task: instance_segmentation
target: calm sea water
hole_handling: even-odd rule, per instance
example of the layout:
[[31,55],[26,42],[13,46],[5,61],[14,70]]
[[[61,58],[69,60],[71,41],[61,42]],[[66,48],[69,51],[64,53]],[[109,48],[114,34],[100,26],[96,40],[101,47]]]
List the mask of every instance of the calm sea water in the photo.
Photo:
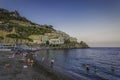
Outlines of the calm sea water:
[[[54,69],[61,73],[65,75],[67,75],[75,79],[76,80],[120,80],[120,48],[91,48],[87,49],[75,49],[59,50],[42,50],[36,53],[38,54],[37,59],[40,60],[41,60],[42,55],[43,56],[45,57],[45,62],[43,63],[47,64],[51,64],[50,63],[51,58],[54,58],[55,62]],[[90,68],[90,70],[88,71],[86,71],[86,67],[84,66],[87,64],[89,64]],[[115,71],[113,72],[111,69],[111,67],[114,67]],[[96,71],[95,73],[95,69],[96,67]]]

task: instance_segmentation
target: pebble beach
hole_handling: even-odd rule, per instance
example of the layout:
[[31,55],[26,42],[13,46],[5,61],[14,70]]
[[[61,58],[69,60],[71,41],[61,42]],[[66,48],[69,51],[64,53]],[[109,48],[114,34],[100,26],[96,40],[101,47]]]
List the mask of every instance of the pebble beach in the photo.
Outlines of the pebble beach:
[[22,60],[22,54],[18,54],[13,57],[13,54],[16,53],[12,51],[8,52],[7,51],[5,52],[1,51],[0,54],[0,80],[71,80],[65,76],[53,71],[48,67],[46,67],[40,63],[36,61],[32,67],[27,65],[27,64],[26,60]]

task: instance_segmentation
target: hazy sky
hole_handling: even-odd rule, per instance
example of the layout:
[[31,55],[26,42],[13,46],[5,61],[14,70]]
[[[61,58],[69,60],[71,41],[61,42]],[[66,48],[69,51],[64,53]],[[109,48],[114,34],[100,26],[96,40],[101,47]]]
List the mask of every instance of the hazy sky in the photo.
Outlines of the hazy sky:
[[24,16],[34,22],[40,24],[48,24],[53,25],[55,29],[63,31],[69,34],[70,36],[75,37],[80,41],[82,40],[89,44],[91,46],[101,46],[116,47],[120,47],[120,0],[0,0],[0,7],[3,8],[7,9],[11,11],[16,10],[21,13],[19,14],[22,16]]

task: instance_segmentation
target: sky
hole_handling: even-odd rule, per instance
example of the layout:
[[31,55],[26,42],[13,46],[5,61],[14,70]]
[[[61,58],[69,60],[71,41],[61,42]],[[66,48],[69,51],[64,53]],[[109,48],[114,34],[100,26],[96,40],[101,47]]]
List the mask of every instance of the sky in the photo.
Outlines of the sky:
[[0,0],[0,8],[4,8],[9,10],[12,11],[16,10],[21,14],[19,15],[23,16],[32,21],[39,24],[44,24],[53,25],[55,29],[60,30],[67,33],[68,34],[73,37],[75,37],[78,39],[78,43],[80,41],[85,41],[89,46],[94,47],[120,47],[120,0]]

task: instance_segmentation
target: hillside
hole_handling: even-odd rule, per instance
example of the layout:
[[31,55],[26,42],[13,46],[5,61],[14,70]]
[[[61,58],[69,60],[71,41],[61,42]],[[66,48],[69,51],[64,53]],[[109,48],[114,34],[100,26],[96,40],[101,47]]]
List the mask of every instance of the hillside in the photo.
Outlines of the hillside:
[[12,33],[13,27],[15,30],[15,32],[19,37],[24,38],[25,38],[31,35],[44,35],[46,33],[50,33],[55,31],[52,27],[51,25],[39,25],[35,23],[32,22],[24,17],[21,17],[17,11],[16,10],[12,12],[9,12],[8,10],[1,8],[0,9],[0,28],[1,32],[0,30],[1,35],[0,35],[2,39],[2,37],[6,38],[5,33],[6,35],[9,34],[11,31]]
[[[21,17],[17,11],[16,10],[13,12],[9,12],[8,10],[4,9],[0,9],[0,29],[7,31],[11,31],[13,27],[15,27],[17,32],[17,33],[21,34],[19,32],[25,33],[26,31],[26,35],[37,34],[41,34],[48,33],[52,31],[54,31],[54,30],[51,25],[39,25],[35,23],[32,22],[24,17]],[[27,31],[28,29],[29,31],[30,32]]]
[[[16,10],[11,12],[5,9],[1,8],[0,9],[0,40],[1,42],[10,43],[14,43],[18,42],[21,43],[25,43],[27,39],[27,42],[30,42],[28,41],[36,43],[39,41],[37,40],[41,41],[43,40],[43,37],[48,36],[49,39],[58,39],[60,36],[63,37],[65,43],[67,43],[67,44],[71,42],[69,41],[73,42],[77,42],[77,39],[69,36],[69,35],[64,32],[55,30],[52,25],[45,25],[47,24],[43,25],[34,23],[26,18],[21,16]],[[41,36],[42,38],[40,38]],[[40,41],[39,43],[41,43]]]

